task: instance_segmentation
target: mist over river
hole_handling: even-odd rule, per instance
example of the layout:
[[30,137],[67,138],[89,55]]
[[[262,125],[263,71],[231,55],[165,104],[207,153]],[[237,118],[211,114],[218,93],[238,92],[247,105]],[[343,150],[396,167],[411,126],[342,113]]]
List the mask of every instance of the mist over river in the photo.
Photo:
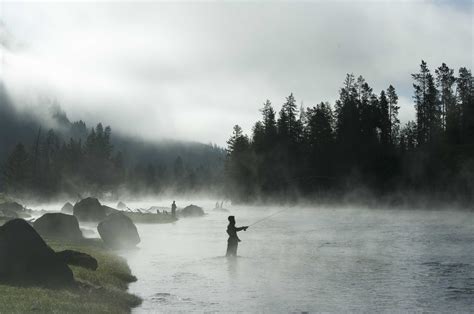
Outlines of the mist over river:
[[[130,285],[130,291],[143,299],[143,304],[133,312],[237,312],[333,312],[354,311],[359,312],[404,311],[470,312],[474,307],[474,213],[458,211],[392,210],[374,210],[355,208],[307,208],[293,207],[239,233],[240,240],[237,259],[227,259],[225,255],[227,237],[226,230],[228,213],[213,211],[214,202],[193,202],[205,209],[207,215],[199,218],[185,218],[171,224],[137,224],[142,241],[136,251],[122,252],[138,281]],[[228,206],[231,214],[236,216],[237,226],[248,225],[283,208],[277,207]],[[179,207],[190,203],[177,201]]]

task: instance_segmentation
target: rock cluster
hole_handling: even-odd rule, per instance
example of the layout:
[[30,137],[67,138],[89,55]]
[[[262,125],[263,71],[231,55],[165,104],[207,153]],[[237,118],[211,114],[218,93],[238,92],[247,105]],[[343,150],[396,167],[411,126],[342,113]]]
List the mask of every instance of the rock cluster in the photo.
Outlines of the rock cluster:
[[62,213],[71,214],[73,213],[73,209],[74,207],[70,202],[66,202],[68,203],[65,203],[61,209],[61,211]]
[[56,254],[44,241],[38,233],[34,230],[32,226],[22,219],[15,219],[6,223],[0,227],[0,282],[3,282],[18,285],[38,285],[51,287],[70,286],[74,284],[74,280],[72,272],[65,262],[60,259]]
[[81,230],[80,230],[78,221],[75,216],[61,213],[47,213],[39,218],[34,222],[33,226],[38,233],[42,236],[47,238],[51,238],[64,240],[71,241],[77,241],[82,239],[83,237]]
[[137,229],[135,225],[130,218],[125,215],[121,213],[111,213],[107,218],[100,222],[97,229],[102,239],[107,246],[113,248],[117,249],[122,248],[129,248],[134,247],[140,242],[140,238]]
[[89,197],[84,199],[83,199],[74,205],[73,209],[73,213],[79,221],[97,221],[95,222],[101,221],[105,218],[107,214],[105,209],[96,198]]
[[182,217],[197,217],[202,216],[205,214],[202,208],[198,206],[194,205],[189,205],[179,211],[179,215]]

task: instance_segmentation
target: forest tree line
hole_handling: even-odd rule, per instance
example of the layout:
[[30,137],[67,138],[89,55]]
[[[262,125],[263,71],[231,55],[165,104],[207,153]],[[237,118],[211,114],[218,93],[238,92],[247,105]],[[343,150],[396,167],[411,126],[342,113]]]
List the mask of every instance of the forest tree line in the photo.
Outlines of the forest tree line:
[[[38,130],[36,134],[32,134],[30,144],[18,143],[2,166],[3,188],[10,194],[30,194],[47,198],[63,193],[75,196],[109,194],[119,195],[127,191],[136,194],[157,194],[169,191],[176,194],[209,191],[225,193],[224,197],[237,201],[295,200],[299,197],[314,198],[336,196],[355,190],[366,190],[377,196],[413,193],[469,201],[473,199],[474,185],[474,89],[471,70],[462,66],[456,73],[444,63],[432,73],[423,60],[418,73],[413,73],[413,95],[416,118],[401,127],[398,115],[399,106],[397,92],[392,85],[376,94],[362,76],[347,75],[339,92],[339,97],[333,105],[325,102],[306,108],[298,108],[294,95],[290,94],[278,113],[268,99],[263,105],[261,120],[256,122],[249,138],[237,124],[228,143],[226,157],[222,155],[222,149],[214,147],[200,157],[172,155],[176,150],[170,150],[167,154],[173,156],[166,162],[157,161],[164,157],[165,151],[158,152],[134,141],[117,142],[120,148],[133,150],[125,153],[113,147],[111,128],[100,125],[88,130],[83,121],[70,123],[64,113],[58,113],[55,117],[68,132]],[[181,152],[193,150],[186,146]],[[221,156],[226,158],[223,166]]]
[[376,196],[384,196],[407,192],[436,196],[446,199],[472,200],[474,189],[474,96],[473,79],[470,69],[461,66],[457,74],[444,63],[432,73],[423,60],[418,73],[412,74],[414,92],[413,97],[417,118],[401,126],[398,116],[398,94],[392,85],[376,94],[362,76],[347,75],[334,105],[324,102],[308,108],[298,108],[295,98],[291,93],[277,113],[268,99],[261,110],[262,118],[253,127],[250,137],[244,134],[240,126],[236,125],[228,142],[225,170],[228,197],[242,202],[271,199],[290,200],[301,196],[312,198],[341,195],[354,190],[367,190]]
[[[113,133],[109,126],[105,127],[100,123],[88,132],[84,122],[79,121],[71,124],[68,134],[72,135],[67,142],[61,133],[51,129],[44,134],[40,129],[31,144],[27,146],[19,142],[9,155],[2,168],[2,173],[6,192],[12,195],[39,197],[47,199],[62,193],[75,197],[82,197],[86,195],[102,196],[106,195],[119,197],[125,193],[133,193],[134,195],[157,194],[169,192],[178,193],[192,193],[212,189],[219,180],[218,175],[215,170],[216,165],[209,164],[204,161],[197,166],[187,162],[178,154],[171,164],[163,162],[147,163],[139,162],[127,165],[125,158],[121,151],[114,151],[111,138]],[[213,151],[219,148],[209,147]]]

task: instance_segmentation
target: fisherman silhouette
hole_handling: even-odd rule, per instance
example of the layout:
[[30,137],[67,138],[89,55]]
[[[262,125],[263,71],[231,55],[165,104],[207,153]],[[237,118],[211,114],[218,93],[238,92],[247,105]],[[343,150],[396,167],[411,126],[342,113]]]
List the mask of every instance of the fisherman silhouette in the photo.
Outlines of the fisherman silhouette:
[[174,200],[171,206],[171,211],[172,217],[175,217],[176,215],[176,210],[177,206],[176,205]]
[[229,224],[227,228],[227,232],[229,236],[228,241],[226,256],[229,257],[233,257],[237,256],[238,241],[239,243],[240,241],[236,233],[242,230],[246,231],[248,227],[249,226],[237,227],[235,225],[235,217],[233,216],[229,216],[228,218]]

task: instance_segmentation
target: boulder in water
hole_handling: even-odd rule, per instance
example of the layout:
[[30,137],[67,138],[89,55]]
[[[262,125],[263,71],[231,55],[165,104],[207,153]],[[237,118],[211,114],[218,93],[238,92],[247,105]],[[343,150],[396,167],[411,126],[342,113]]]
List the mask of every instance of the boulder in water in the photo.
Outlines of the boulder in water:
[[31,225],[22,219],[14,219],[0,227],[0,282],[18,285],[37,285],[49,287],[59,287],[70,286],[74,284],[74,278],[71,270],[44,241]]
[[194,205],[190,204],[192,205],[187,206],[181,210],[179,211],[179,215],[183,217],[196,217],[203,216],[204,214],[204,212],[202,208],[198,206]]
[[116,205],[117,209],[124,211],[128,209],[126,208],[128,208],[126,204],[120,201],[117,205],[117,207]]
[[61,209],[61,212],[68,214],[72,214],[73,212],[73,206],[70,202],[66,202],[68,203],[65,203]]
[[125,215],[121,213],[114,213],[106,217],[106,219],[99,223],[97,228],[100,235],[102,239],[106,245],[112,248],[128,248],[136,246],[140,242],[140,238],[136,227],[130,218]]
[[81,240],[83,237],[81,230],[80,230],[78,221],[75,216],[62,213],[47,213],[39,218],[34,222],[33,226],[38,233],[43,237],[74,241]]
[[103,220],[106,216],[106,210],[100,203],[96,198],[89,197],[82,200],[75,204],[73,208],[73,212],[74,216],[76,216],[79,221],[99,221]]
[[63,250],[65,251],[56,252],[56,256],[62,260],[63,262],[67,264],[81,267],[95,271],[98,267],[98,263],[96,259],[88,254],[72,250]]

